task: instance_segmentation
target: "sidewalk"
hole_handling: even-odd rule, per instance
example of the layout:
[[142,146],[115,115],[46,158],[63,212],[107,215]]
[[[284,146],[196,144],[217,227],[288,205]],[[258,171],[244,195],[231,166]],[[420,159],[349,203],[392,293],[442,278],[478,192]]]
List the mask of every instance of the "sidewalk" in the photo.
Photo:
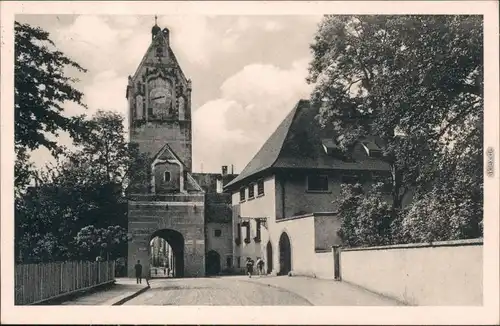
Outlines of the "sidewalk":
[[376,294],[357,286],[342,282],[331,280],[294,276],[295,277],[281,276],[253,276],[249,278],[245,276],[235,276],[234,278],[239,280],[258,283],[276,287],[290,291],[304,298],[316,306],[401,306],[403,303]]
[[145,280],[143,279],[143,284],[136,284],[136,280],[132,278],[117,278],[114,285],[106,289],[100,291],[90,292],[71,300],[63,302],[62,305],[106,305],[104,306],[120,305],[149,289]]

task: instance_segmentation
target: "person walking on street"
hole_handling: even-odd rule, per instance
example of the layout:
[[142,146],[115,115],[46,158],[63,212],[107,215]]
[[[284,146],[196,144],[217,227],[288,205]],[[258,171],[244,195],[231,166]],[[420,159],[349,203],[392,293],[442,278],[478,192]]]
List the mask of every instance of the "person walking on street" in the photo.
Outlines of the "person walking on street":
[[140,260],[138,260],[136,265],[135,266],[135,270],[136,280],[137,284],[141,284],[142,282],[142,265],[140,264]]
[[249,257],[247,257],[246,267],[248,276],[249,276],[250,279],[253,272],[253,262],[251,258]]
[[263,271],[264,263],[263,259],[259,257],[257,261],[257,266],[259,275],[263,275]]

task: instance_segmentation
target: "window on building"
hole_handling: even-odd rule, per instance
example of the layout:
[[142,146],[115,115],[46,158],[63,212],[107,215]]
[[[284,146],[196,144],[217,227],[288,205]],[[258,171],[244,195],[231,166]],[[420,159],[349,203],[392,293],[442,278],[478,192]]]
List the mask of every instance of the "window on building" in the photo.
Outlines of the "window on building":
[[165,171],[164,174],[164,182],[170,182],[171,180],[171,175],[169,171]]
[[368,156],[373,157],[378,157],[382,156],[382,151],[380,147],[374,142],[368,141],[363,141],[362,144]]
[[249,199],[254,198],[254,194],[255,186],[253,183],[249,185],[248,188],[248,197]]
[[331,155],[332,155],[339,151],[339,149],[334,139],[329,138],[327,139],[322,139],[322,146],[326,154]]
[[328,191],[328,176],[324,175],[312,175],[307,177],[307,190],[310,191],[320,191],[318,192],[324,191]]
[[264,195],[264,180],[259,180],[257,184],[258,192],[258,196],[260,196]]
[[341,182],[345,184],[355,184],[360,182],[359,177],[360,176],[354,173],[349,173],[347,172],[343,174],[341,178]]
[[262,220],[258,219],[256,221],[256,235],[254,239],[255,242],[257,243],[261,241],[261,221]]
[[245,199],[245,188],[241,188],[243,189],[240,189],[240,201],[244,201]]
[[237,229],[236,231],[237,233],[235,241],[236,245],[240,245],[241,243],[241,225],[239,222],[237,225]]
[[215,229],[214,232],[214,236],[217,237],[221,237],[222,232],[221,231],[220,229]]
[[250,237],[250,222],[248,221],[243,222],[242,224],[246,229],[246,235],[244,241],[245,243],[249,243],[251,242]]

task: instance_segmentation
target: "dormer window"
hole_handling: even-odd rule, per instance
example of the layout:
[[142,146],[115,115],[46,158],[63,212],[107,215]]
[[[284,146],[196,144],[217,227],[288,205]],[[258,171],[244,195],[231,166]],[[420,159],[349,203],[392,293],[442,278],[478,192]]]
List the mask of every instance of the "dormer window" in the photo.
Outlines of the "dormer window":
[[334,140],[330,138],[326,138],[328,139],[322,139],[322,145],[323,149],[327,155],[332,155],[339,150],[339,149]]
[[378,145],[371,141],[363,141],[361,143],[366,152],[368,156],[373,157],[378,157],[382,156],[382,151],[380,147]]
[[169,171],[165,171],[163,175],[164,182],[170,182],[171,180],[171,173]]

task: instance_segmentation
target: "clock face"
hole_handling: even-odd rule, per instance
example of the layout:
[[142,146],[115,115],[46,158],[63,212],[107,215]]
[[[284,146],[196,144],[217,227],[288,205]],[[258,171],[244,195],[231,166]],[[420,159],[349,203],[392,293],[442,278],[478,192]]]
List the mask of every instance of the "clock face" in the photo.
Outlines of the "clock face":
[[159,87],[152,89],[150,93],[150,98],[151,102],[153,105],[158,104],[165,104],[170,96],[170,94],[169,90],[165,87]]
[[164,118],[168,117],[170,113],[169,111],[171,107],[172,97],[172,93],[170,84],[165,80],[161,78],[157,78],[149,81],[148,87],[149,91],[148,98],[149,106],[152,110],[152,113],[155,117]]

